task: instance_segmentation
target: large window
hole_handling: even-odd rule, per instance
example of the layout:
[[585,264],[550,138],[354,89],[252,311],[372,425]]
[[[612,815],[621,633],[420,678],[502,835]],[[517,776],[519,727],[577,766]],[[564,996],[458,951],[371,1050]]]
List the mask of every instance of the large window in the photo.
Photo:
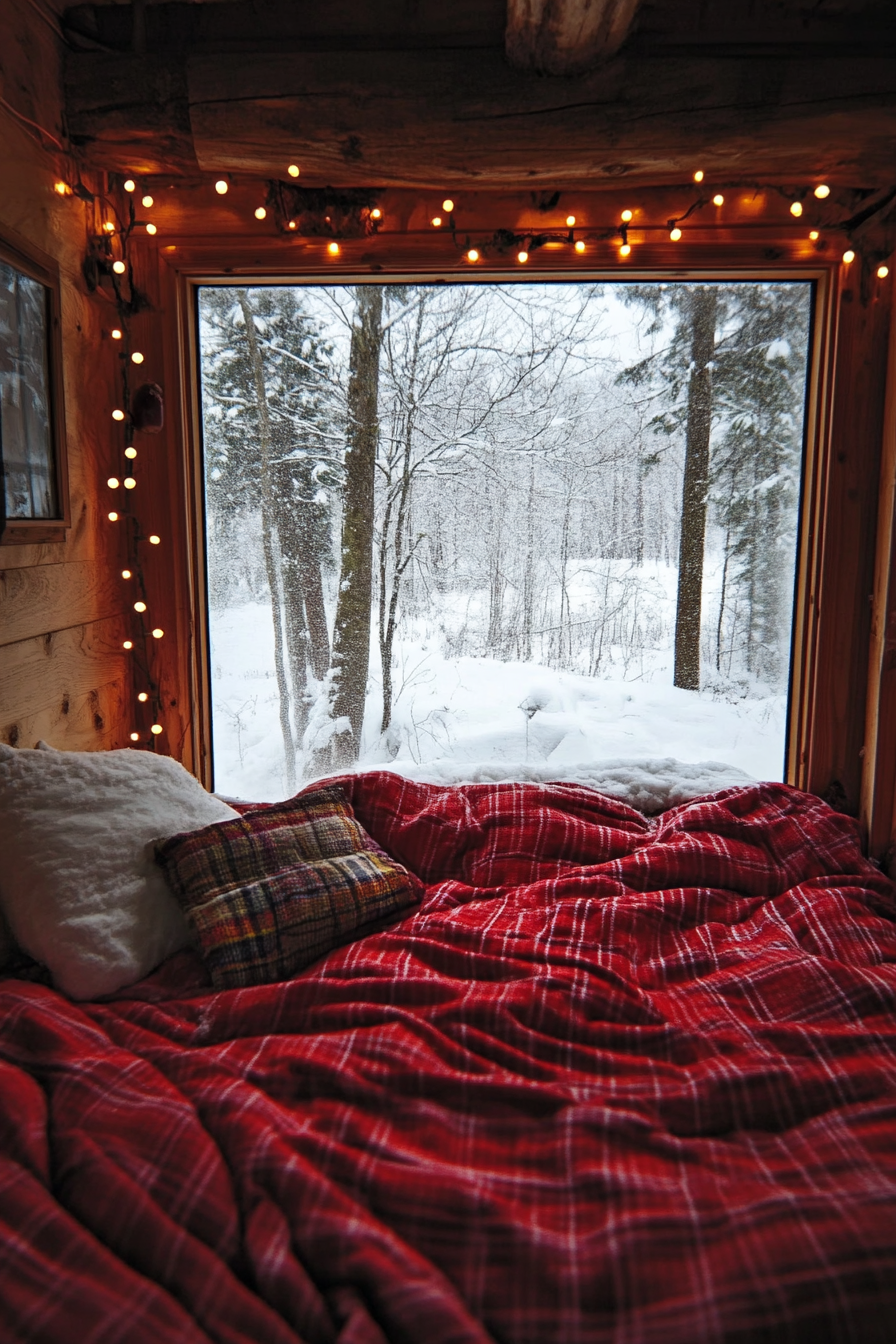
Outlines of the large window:
[[253,799],[285,797],[303,781],[345,765],[386,763],[448,780],[525,766],[533,776],[570,778],[596,761],[663,757],[726,762],[756,777],[783,778],[811,292],[808,282],[607,283],[202,287],[199,302],[215,787]]

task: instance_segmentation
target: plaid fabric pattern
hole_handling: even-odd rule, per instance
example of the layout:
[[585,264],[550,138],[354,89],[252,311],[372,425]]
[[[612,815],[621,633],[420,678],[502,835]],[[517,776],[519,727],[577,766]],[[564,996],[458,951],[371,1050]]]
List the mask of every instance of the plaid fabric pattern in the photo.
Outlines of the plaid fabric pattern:
[[173,837],[156,847],[156,855],[184,911],[214,984],[219,988],[232,988],[286,979],[343,942],[419,900],[422,887],[403,867],[391,861],[360,827],[340,787],[324,787],[275,806],[250,809],[238,818]]
[[504,784],[437,789],[377,772],[339,781],[365,831],[429,883],[423,903],[400,923],[335,950],[290,981],[216,993],[191,952],[106,1003],[71,1004],[47,986],[0,978],[0,1339],[50,1344],[695,1344],[889,1344],[896,1336],[896,929],[893,885],[861,856],[855,824],[811,797],[777,784],[729,790],[651,819],[582,787]]

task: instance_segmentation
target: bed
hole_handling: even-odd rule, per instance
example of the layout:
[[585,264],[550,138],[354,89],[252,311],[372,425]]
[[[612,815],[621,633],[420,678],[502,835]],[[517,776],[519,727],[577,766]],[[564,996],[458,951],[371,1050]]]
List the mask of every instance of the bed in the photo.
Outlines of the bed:
[[0,980],[0,1339],[54,1344],[611,1344],[886,1341],[896,1338],[896,911],[892,883],[861,855],[855,823],[814,797],[775,783],[727,789],[650,817],[584,786],[510,783],[439,787],[376,771],[336,780],[371,839],[426,883],[420,903],[283,982],[217,991],[196,951],[181,950],[140,981],[98,1001],[72,1002],[27,967]]

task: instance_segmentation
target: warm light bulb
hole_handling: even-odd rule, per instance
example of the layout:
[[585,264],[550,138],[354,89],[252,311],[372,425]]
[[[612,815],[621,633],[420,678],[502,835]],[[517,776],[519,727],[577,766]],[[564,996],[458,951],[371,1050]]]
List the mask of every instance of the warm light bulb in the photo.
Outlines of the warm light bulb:
[[144,703],[148,701],[148,693],[144,692],[140,692],[137,696],[138,702]]
[[220,195],[226,195],[229,189],[229,185],[227,181],[223,179],[220,179],[215,182],[215,190]]
[[133,731],[129,736],[131,741],[135,742],[139,741],[139,733]]
[[294,231],[297,229],[297,222],[294,220],[290,220],[288,223],[288,229]]
[[374,207],[370,212],[370,217],[375,220],[380,220],[382,217],[382,211],[379,207]]
[[813,241],[817,241],[820,235],[818,230],[811,230],[809,234],[809,239]]
[[144,356],[142,352],[138,351],[134,351],[131,355],[131,359],[133,363],[138,365],[144,363]]
[[623,257],[627,257],[631,252],[631,245],[627,243],[623,243],[619,249],[619,254]]
[[261,220],[265,219],[267,212],[265,206],[260,206],[255,209],[254,215],[256,219]]
[[142,197],[141,203],[143,207],[148,209],[152,207],[154,203],[154,198],[149,194],[147,194]]
[[69,195],[69,189],[66,183],[62,181],[57,181],[54,185],[55,192],[61,196]]
[[137,450],[132,446],[128,446],[124,452],[125,457],[129,459],[134,459],[137,455]]
[[889,273],[889,269],[887,265],[881,264],[877,269],[876,273],[878,277],[882,279],[887,277]]
[[694,181],[698,183],[702,182],[704,179],[704,171],[699,169],[694,172],[693,177]]
[[116,522],[119,518],[118,512],[114,511],[110,511],[107,516],[109,521]]
[[126,650],[131,650],[133,647],[133,641],[129,640],[125,640],[122,647]]
[[724,203],[724,199],[723,194],[719,193],[714,195],[712,199],[714,205],[718,207]]
[[843,253],[842,260],[845,264],[850,264],[855,258],[855,253],[852,249],[848,249]]
[[522,249],[517,255],[517,259],[519,263],[526,263],[528,260],[528,252]]
[[566,217],[566,225],[571,228],[575,226],[576,220],[576,216],[571,214]]
[[112,269],[114,273],[119,275],[124,274],[127,268],[123,260],[116,260],[112,265]]
[[584,252],[586,246],[584,240],[577,240],[574,246],[576,252],[580,253]]
[[790,207],[790,213],[795,217],[800,217],[803,212],[803,205],[798,201],[794,201]]
[[157,627],[152,630],[152,634],[153,638],[157,639],[161,639],[163,637],[164,633],[163,629]]
[[130,178],[124,181],[123,188],[126,192],[131,193],[136,190],[136,181]]
[[340,250],[339,244],[335,242],[328,243],[327,251],[331,256],[335,256],[339,254]]
[[826,199],[830,194],[830,187],[826,184],[819,184],[814,190],[815,196],[819,199]]
[[433,227],[438,228],[442,225],[442,220],[441,216],[434,216],[431,221]]
[[115,230],[115,224],[111,221],[104,222],[102,227],[104,232],[108,234],[114,234]]
[[136,482],[135,478],[129,476],[124,479],[123,484],[125,489],[130,490],[134,489],[136,486]]
[[294,164],[290,164],[287,169],[288,175],[294,178],[298,178],[300,175],[300,169],[298,165]]
[[125,413],[120,409],[114,409],[112,412],[112,416],[113,420],[118,421],[123,421],[125,418]]
[[132,576],[132,571],[128,569],[124,569],[121,573],[122,579],[129,580]]
[[158,535],[152,534],[148,537],[149,544],[156,545],[160,544],[161,539]]
[[146,224],[146,233],[151,236],[155,236],[157,233],[157,226],[151,222]]
[[120,483],[118,478],[114,476],[110,476],[107,481],[108,488],[114,489],[118,488]]
[[670,240],[677,241],[681,239],[682,235],[682,230],[676,226],[670,230]]
[[151,727],[151,731],[153,735],[160,735],[163,731],[162,725],[158,724],[153,724]]
[[467,251],[467,261],[474,262],[478,261],[480,255],[478,249],[472,248]]
[[621,217],[622,221],[627,223],[631,221],[633,217],[633,213],[630,209],[626,209],[621,212]]
[[447,197],[442,203],[442,209],[448,214],[452,213],[454,209],[454,201]]
[[145,612],[147,609],[146,603],[142,601],[138,601],[134,603],[134,610],[141,614]]
[[123,334],[121,330],[117,328],[113,328],[110,334],[112,339],[117,340],[121,339]]

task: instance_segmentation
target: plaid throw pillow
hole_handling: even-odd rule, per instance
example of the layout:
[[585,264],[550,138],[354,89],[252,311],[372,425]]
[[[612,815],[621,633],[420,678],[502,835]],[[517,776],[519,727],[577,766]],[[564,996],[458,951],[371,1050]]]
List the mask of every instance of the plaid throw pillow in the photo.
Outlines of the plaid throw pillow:
[[251,810],[240,817],[173,837],[156,846],[156,855],[183,909],[216,988],[232,988],[286,979],[337,946],[421,899],[422,882],[388,857],[363,830],[339,786],[326,786],[273,806]]

